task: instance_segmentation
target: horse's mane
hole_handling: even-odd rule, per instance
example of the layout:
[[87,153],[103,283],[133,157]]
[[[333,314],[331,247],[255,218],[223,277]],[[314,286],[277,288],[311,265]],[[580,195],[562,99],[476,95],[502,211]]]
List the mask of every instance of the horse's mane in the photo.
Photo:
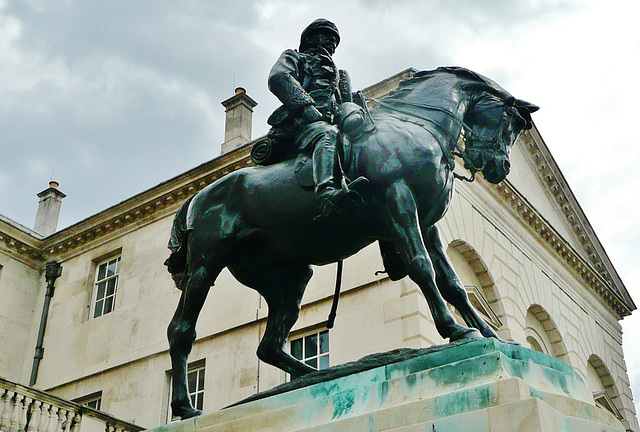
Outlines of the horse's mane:
[[416,72],[413,77],[400,82],[398,88],[392,91],[387,97],[392,98],[402,97],[401,95],[406,94],[426,81],[444,75],[454,76],[462,81],[461,85],[467,87],[474,87],[479,91],[485,91],[505,99],[511,96],[508,92],[492,80],[471,70],[462,67],[454,66],[443,66],[436,69]]

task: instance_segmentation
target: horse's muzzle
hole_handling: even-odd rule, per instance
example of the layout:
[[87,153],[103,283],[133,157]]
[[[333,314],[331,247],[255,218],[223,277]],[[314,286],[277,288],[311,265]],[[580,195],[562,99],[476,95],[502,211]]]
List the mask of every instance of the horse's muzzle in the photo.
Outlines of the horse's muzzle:
[[507,156],[500,156],[496,158],[489,160],[486,164],[483,171],[483,175],[485,179],[491,183],[496,184],[500,182],[506,178],[510,171],[510,162]]

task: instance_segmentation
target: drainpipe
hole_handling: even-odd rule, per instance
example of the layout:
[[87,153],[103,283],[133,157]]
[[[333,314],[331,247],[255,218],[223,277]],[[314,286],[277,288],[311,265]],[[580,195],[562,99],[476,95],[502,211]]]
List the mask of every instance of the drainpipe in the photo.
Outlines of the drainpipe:
[[33,386],[36,381],[40,362],[44,354],[44,349],[43,344],[50,303],[55,291],[54,284],[56,279],[61,276],[62,270],[62,266],[58,263],[54,261],[51,261],[46,264],[45,271],[45,279],[47,283],[47,287],[37,340],[35,351],[34,359],[29,386]]

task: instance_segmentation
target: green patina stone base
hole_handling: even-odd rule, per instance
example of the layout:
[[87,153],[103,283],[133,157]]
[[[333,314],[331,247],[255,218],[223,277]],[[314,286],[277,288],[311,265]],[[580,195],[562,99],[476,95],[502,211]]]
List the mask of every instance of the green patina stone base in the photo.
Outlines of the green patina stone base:
[[371,356],[328,372],[324,371],[299,382],[285,385],[218,412],[158,428],[157,432],[288,431],[392,431],[397,432],[420,431],[510,432],[517,431],[553,431],[594,432],[624,431],[624,427],[613,415],[595,406],[582,380],[570,367],[558,360],[520,346],[500,343],[494,339],[481,339],[468,342],[435,347],[424,350],[401,350],[392,355]]

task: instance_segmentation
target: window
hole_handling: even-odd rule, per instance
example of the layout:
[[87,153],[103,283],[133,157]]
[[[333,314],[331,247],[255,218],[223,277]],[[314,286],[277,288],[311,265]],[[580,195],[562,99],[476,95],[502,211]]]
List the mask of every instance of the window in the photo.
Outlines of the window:
[[[623,420],[623,417],[613,401],[612,395],[617,394],[613,380],[608,370],[601,359],[595,355],[591,355],[587,364],[587,378],[586,380],[587,386],[593,395],[594,401],[597,406],[610,412],[620,420]],[[605,382],[609,384],[605,386]]]
[[[205,359],[188,364],[187,373],[187,384],[189,396],[193,407],[202,411],[204,406],[205,386]],[[180,420],[179,417],[172,417],[170,405],[168,408],[168,423]],[[172,379],[169,380],[169,388],[171,389]],[[172,399],[171,390],[169,396],[169,401]],[[170,371],[166,372],[170,375]]]
[[525,331],[526,341],[532,349],[539,351],[550,356],[555,357],[567,363],[568,360],[566,347],[555,323],[543,307],[535,304],[529,307],[525,320]]
[[329,331],[326,330],[308,335],[291,341],[290,344],[291,355],[297,359],[312,367],[316,368],[320,370],[329,368]]
[[93,292],[93,302],[92,300],[93,310],[91,315],[94,319],[113,311],[115,303],[120,267],[121,257],[117,256],[97,264],[96,269],[97,269]]
[[[456,273],[463,284],[467,293],[468,300],[481,317],[492,329],[498,331],[503,325],[498,315],[504,313],[501,304],[500,297],[490,273],[486,265],[480,256],[472,246],[461,240],[455,240],[449,244],[446,252]],[[459,313],[454,312],[457,321],[463,323],[464,321]],[[455,311],[451,307],[450,310]]]
[[187,380],[189,396],[192,404],[195,408],[199,410],[203,410],[204,398],[205,369],[203,365],[202,366],[197,368],[189,370],[187,376]]
[[[475,285],[464,285],[467,294],[468,300],[480,317],[482,319],[492,328],[497,331],[503,325],[497,314],[491,306],[482,291],[482,289]],[[466,325],[460,313],[455,308],[453,305],[449,304],[447,306],[454,316],[457,322],[463,325]]]
[[102,392],[100,391],[74,400],[72,401],[80,405],[95,409],[96,410],[100,410],[101,406]]
[[605,389],[598,392],[593,393],[594,400],[596,405],[601,408],[608,410],[610,412],[620,420],[623,420],[623,417],[620,412],[615,406],[611,398]]
[[[536,351],[549,355],[548,351],[541,342],[538,341],[542,339],[539,335],[534,336],[530,334],[526,338],[527,343],[529,344],[530,348]],[[529,333],[528,330],[527,333]]]
[[470,302],[476,310],[489,326],[496,330],[500,328],[503,325],[498,316],[489,303],[483,293],[481,288],[475,285],[464,285]]

